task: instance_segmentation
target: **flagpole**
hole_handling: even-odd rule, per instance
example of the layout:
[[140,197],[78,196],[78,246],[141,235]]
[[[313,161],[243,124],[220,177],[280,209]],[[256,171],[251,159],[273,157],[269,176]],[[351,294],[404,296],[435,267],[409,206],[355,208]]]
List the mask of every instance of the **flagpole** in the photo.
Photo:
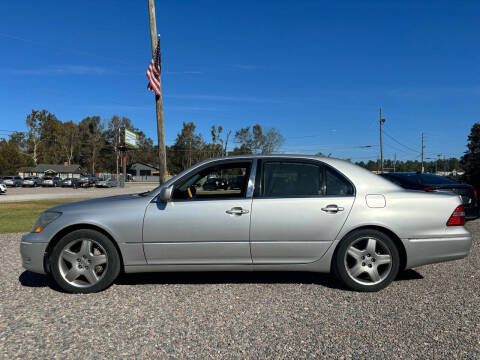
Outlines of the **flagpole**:
[[[160,88],[160,95],[155,95],[156,111],[157,123],[158,145],[159,167],[159,179],[160,185],[166,181],[166,174],[167,170],[165,142],[164,125],[163,102],[161,88],[161,80],[159,76]],[[157,36],[155,13],[155,9],[154,0],[148,0],[149,15],[150,29],[152,53],[152,59],[155,55],[157,44],[160,46],[160,35]]]

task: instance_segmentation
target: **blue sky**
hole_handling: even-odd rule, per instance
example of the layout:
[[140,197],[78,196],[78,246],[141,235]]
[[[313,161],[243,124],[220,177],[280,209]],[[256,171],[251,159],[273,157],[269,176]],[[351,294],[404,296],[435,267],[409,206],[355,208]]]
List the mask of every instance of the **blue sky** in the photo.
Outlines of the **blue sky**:
[[[206,139],[212,124],[233,130],[258,123],[265,127],[276,127],[286,139],[281,151],[308,153],[319,152],[360,160],[376,159],[378,154],[378,107],[382,106],[386,120],[385,157],[390,158],[396,152],[399,159],[419,159],[421,132],[425,132],[426,158],[441,153],[459,157],[465,149],[466,140],[473,122],[480,121],[480,1],[262,1],[157,1],[157,27],[162,36],[163,84],[167,144],[171,144],[184,121],[194,121]],[[147,0],[49,1],[2,1],[0,7],[0,130],[25,130],[25,116],[32,110],[44,108],[56,114],[59,119],[79,121],[86,116],[97,115],[108,118],[115,114],[126,116],[156,141],[155,111],[152,93],[147,91],[145,72],[151,57],[147,7]],[[364,145],[373,145],[367,149],[358,148]]]

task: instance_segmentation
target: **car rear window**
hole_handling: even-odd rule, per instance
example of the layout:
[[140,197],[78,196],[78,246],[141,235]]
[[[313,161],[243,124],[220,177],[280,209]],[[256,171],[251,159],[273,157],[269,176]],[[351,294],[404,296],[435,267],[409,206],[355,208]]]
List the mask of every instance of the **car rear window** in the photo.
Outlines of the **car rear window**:
[[458,183],[454,180],[444,177],[432,174],[428,174],[424,173],[420,175],[419,174],[420,181],[423,185],[427,185],[446,184],[456,184]]

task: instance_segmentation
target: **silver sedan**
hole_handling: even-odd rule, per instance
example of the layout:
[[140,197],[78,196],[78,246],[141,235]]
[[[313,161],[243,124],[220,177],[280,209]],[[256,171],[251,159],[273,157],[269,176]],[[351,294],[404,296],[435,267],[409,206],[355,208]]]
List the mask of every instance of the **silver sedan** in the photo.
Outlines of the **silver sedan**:
[[[468,255],[473,238],[464,226],[465,216],[460,196],[449,193],[432,193],[405,190],[385,179],[343,160],[310,156],[244,156],[208,160],[182,172],[151,192],[93,200],[57,206],[42,213],[29,234],[23,236],[20,247],[23,267],[34,272],[49,274],[60,287],[69,292],[95,292],[107,288],[120,273],[180,271],[296,271],[333,272],[346,287],[359,291],[378,291],[392,282],[400,271],[426,264],[463,258]],[[234,189],[212,188],[206,189],[200,185],[212,177],[238,182]]]

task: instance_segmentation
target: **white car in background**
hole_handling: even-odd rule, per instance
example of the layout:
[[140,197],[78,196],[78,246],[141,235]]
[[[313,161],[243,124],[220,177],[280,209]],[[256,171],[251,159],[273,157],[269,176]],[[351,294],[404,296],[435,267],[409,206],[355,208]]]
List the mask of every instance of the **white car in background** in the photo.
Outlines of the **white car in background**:
[[0,184],[0,194],[6,194],[7,190],[7,188],[5,184],[1,183]]

